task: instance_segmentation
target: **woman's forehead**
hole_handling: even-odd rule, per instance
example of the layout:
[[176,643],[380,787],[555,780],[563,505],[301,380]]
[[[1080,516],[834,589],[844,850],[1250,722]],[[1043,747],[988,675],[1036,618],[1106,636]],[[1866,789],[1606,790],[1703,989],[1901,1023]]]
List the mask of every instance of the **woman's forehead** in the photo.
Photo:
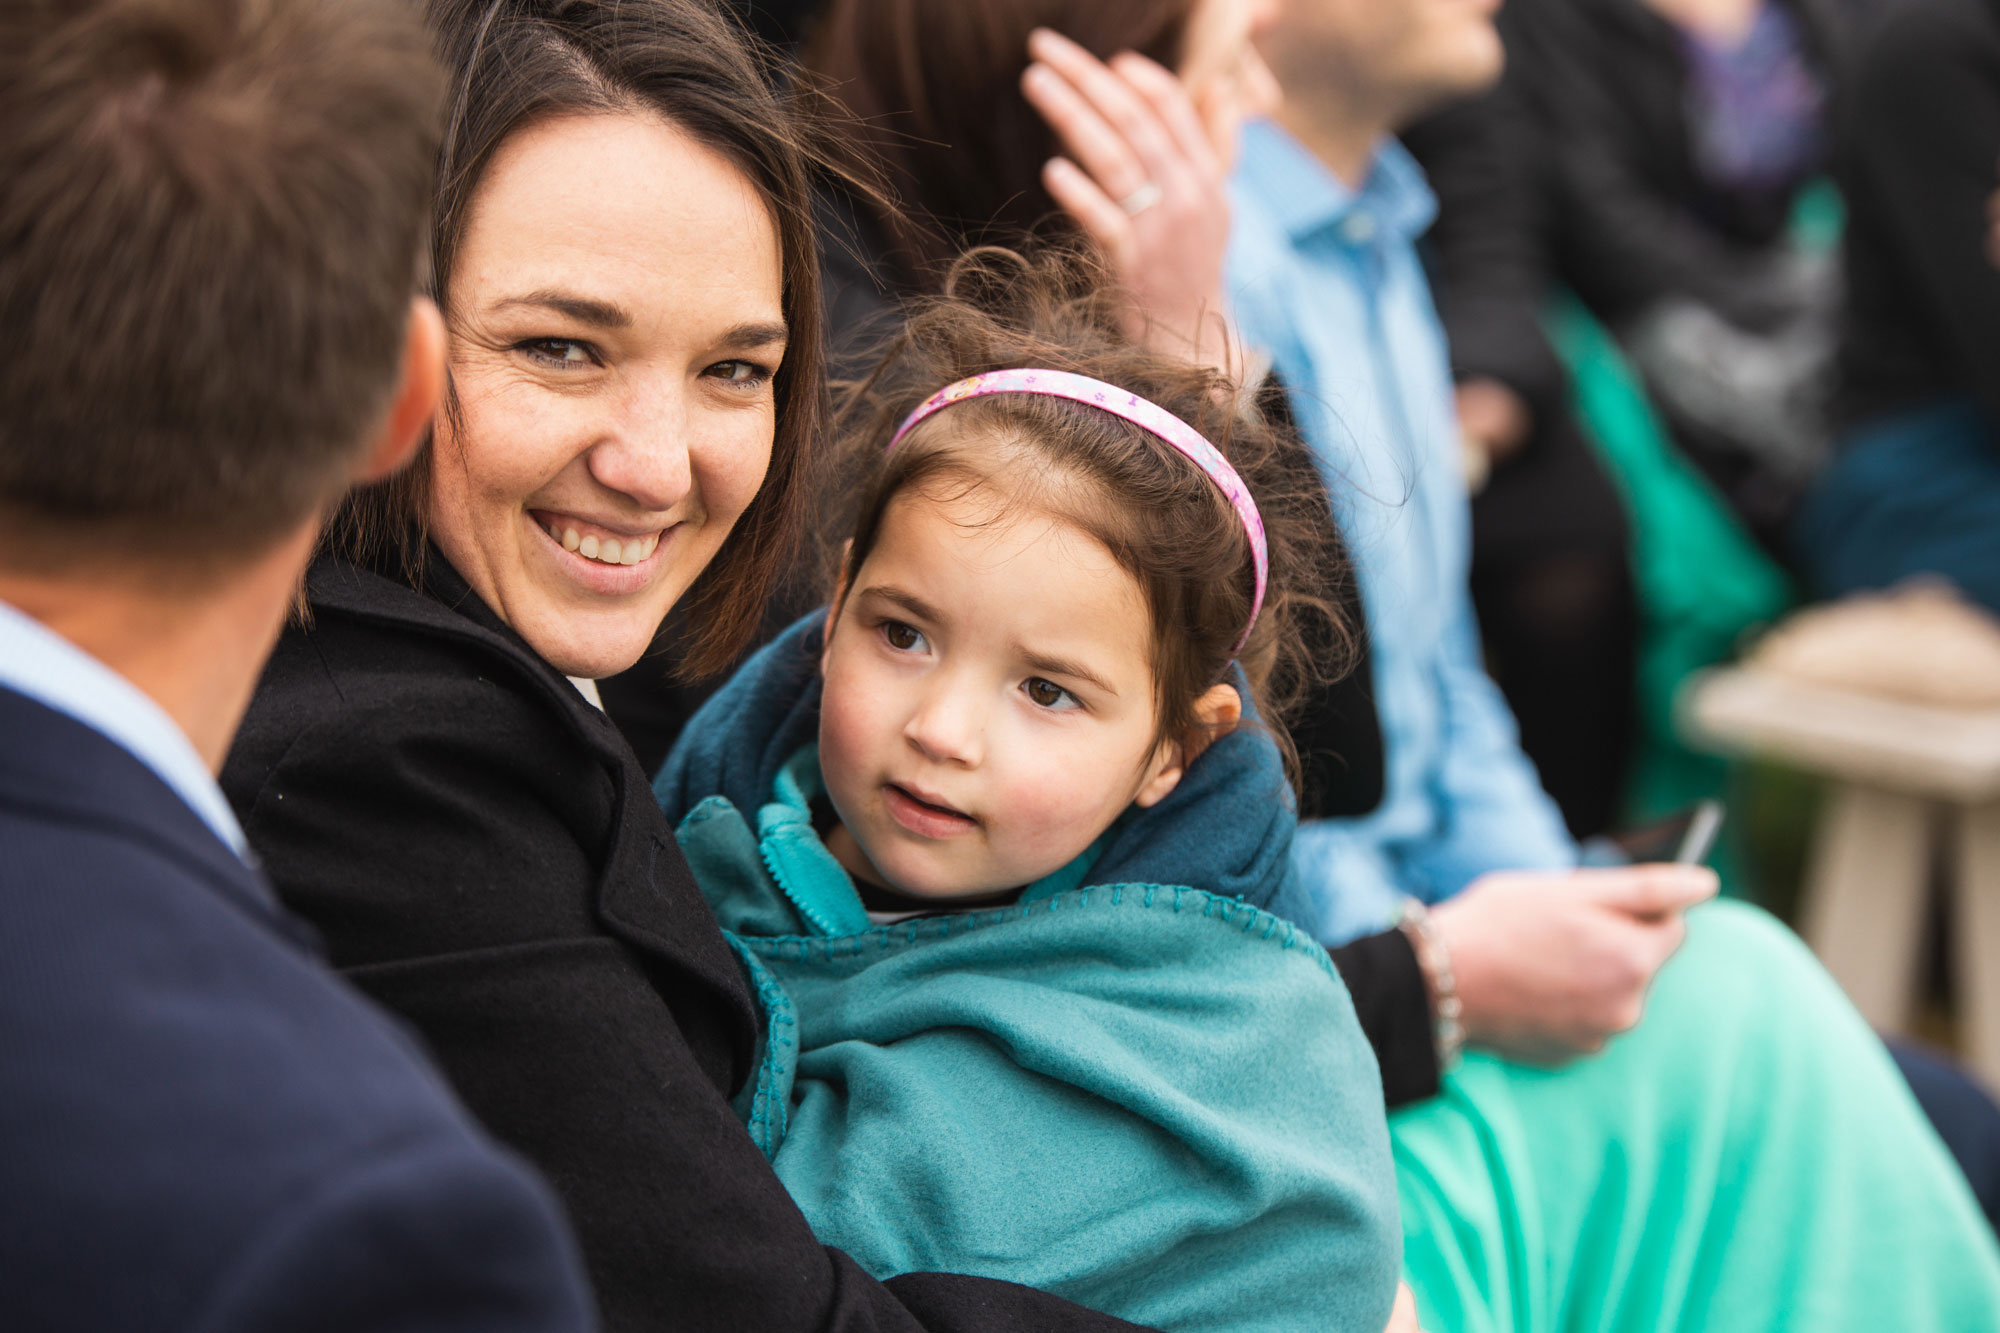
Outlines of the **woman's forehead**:
[[518,302],[554,293],[642,323],[668,304],[685,320],[688,306],[713,308],[734,323],[783,324],[780,241],[773,210],[755,183],[729,159],[657,115],[624,112],[556,117],[521,128],[497,149],[474,195],[452,275],[453,304]]

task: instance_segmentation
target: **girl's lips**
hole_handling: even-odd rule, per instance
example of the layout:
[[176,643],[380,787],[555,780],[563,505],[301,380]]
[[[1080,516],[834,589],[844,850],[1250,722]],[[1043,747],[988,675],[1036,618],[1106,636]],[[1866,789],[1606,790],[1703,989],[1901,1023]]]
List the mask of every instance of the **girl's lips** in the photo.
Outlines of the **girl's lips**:
[[969,832],[977,827],[977,821],[971,817],[921,800],[895,784],[887,784],[883,787],[884,801],[890,815],[904,829],[919,836],[936,839],[948,838]]

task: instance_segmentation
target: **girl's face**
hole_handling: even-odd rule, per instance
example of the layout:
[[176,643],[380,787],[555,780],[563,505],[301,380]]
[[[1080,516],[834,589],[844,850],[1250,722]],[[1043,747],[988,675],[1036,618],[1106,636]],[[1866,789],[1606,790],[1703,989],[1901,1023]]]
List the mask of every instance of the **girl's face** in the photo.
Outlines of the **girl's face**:
[[958,898],[1027,885],[1078,857],[1129,805],[1157,803],[1180,778],[1179,746],[1157,741],[1150,619],[1139,584],[1099,542],[1064,521],[1033,511],[994,520],[997,504],[990,490],[945,500],[918,488],[890,501],[873,551],[850,576],[824,648],[820,757],[829,795],[853,844],[837,835],[830,844],[851,870],[911,895]]
[[1197,0],[1188,21],[1183,44],[1183,58],[1178,73],[1191,98],[1202,111],[1213,148],[1226,165],[1233,162],[1242,125],[1247,120],[1276,111],[1279,100],[1278,84],[1256,48],[1255,41],[1279,16],[1279,0]]
[[441,414],[432,459],[432,534],[448,560],[490,607],[566,675],[600,677],[626,668],[641,656],[672,605],[714,556],[764,479],[775,428],[773,378],[786,348],[778,232],[757,188],[730,162],[661,119],[638,113],[553,118],[517,132],[496,152],[474,197],[450,292],[450,371],[461,410],[458,424]]

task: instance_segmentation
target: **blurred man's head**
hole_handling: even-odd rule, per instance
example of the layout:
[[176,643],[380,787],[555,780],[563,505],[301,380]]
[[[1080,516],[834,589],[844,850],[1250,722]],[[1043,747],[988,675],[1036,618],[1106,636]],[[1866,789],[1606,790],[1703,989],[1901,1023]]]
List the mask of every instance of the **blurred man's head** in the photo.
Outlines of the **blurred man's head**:
[[1264,39],[1267,58],[1297,112],[1310,116],[1337,112],[1389,132],[1442,105],[1482,92],[1499,78],[1503,62],[1501,43],[1493,22],[1500,0],[1284,0],[1283,14]]
[[0,572],[35,575],[122,562],[187,573],[223,569],[298,532],[377,456],[387,466],[384,430],[402,402],[418,262],[435,160],[441,83],[414,8],[400,0],[8,0],[0,14],[0,442]]

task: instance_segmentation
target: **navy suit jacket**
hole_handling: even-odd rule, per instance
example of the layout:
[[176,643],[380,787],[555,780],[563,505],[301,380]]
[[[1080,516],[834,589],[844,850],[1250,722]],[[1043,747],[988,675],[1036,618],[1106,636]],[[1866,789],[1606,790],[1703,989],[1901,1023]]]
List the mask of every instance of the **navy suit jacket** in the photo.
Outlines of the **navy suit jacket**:
[[594,1322],[572,1239],[544,1186],[480,1134],[405,1034],[323,966],[309,931],[280,910],[263,884],[149,768],[91,727],[0,687],[0,1324],[10,1330],[329,1330],[570,1330]]

